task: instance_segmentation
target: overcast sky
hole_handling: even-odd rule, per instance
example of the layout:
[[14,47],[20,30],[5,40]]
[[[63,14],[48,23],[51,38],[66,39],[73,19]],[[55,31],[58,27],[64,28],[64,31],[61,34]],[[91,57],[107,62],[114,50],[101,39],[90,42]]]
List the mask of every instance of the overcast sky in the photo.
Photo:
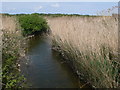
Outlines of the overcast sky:
[[3,2],[2,5],[2,13],[18,14],[23,13],[55,13],[70,14],[78,14],[87,15],[85,14],[90,15],[94,15],[103,10],[107,10],[108,8],[112,8],[114,6],[118,6],[118,3],[116,2]]

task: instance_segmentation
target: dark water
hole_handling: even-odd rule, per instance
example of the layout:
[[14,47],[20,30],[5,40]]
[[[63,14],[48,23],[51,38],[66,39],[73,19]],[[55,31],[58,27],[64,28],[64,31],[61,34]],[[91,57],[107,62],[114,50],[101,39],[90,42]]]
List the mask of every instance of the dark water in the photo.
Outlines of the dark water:
[[22,60],[21,68],[22,72],[25,76],[27,79],[27,83],[28,81],[29,85],[30,83],[32,88],[79,88],[80,85],[78,77],[77,77],[66,63],[63,63],[62,57],[61,59],[60,56],[51,50],[51,41],[48,37],[38,36],[33,38],[32,38],[29,43],[29,48],[28,53],[26,57],[30,58],[27,60]]

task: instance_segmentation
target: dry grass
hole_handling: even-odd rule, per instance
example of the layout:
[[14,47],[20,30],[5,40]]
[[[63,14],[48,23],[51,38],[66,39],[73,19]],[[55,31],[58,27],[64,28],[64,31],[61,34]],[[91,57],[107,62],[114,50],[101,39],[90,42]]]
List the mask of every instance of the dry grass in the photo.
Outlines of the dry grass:
[[2,55],[1,57],[2,53],[2,19],[1,21],[2,15],[0,15],[0,60],[2,60]]
[[[1,28],[2,27],[1,29],[2,35],[1,39],[2,37],[2,88],[5,89],[3,88],[8,88],[15,87],[19,85],[20,87],[19,83],[24,80],[24,77],[23,76],[19,74],[19,67],[17,63],[19,62],[19,58],[24,55],[25,57],[25,49],[24,51],[25,47],[24,42],[25,41],[21,33],[21,29],[20,29],[18,21],[17,23],[17,18],[13,16],[4,16],[6,15],[2,16],[2,18],[0,18],[0,22],[1,20],[2,22]],[[15,81],[17,82],[14,82]]]
[[64,54],[63,55],[67,56],[67,57],[73,64],[78,74],[82,75],[93,87],[102,88],[114,88],[119,87],[118,82],[118,64],[114,64],[117,62],[118,63],[117,59],[116,59],[118,51],[118,20],[112,17],[108,16],[104,17],[64,17],[50,18],[46,18],[48,19],[48,23],[52,31],[52,38],[55,43],[56,47],[58,45]]
[[16,32],[18,28],[18,24],[16,19],[13,15],[12,17],[8,16],[2,16],[2,21],[1,19],[2,23],[2,29],[10,32]]
[[1,38],[2,38],[2,43],[3,43],[2,47],[4,55],[5,53],[8,54],[12,54],[13,56],[16,55],[14,56],[18,55],[22,55],[21,56],[25,55],[25,52],[22,44],[24,43],[24,39],[21,33],[21,29],[17,19],[15,16],[2,16],[0,19],[1,22],[2,20],[1,28],[2,26],[1,31],[3,34]]

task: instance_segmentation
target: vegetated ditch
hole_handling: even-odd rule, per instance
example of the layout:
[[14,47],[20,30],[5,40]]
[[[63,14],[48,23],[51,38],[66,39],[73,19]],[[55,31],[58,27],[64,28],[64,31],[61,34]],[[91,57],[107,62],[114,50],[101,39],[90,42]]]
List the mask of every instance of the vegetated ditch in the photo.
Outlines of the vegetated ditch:
[[77,75],[65,61],[64,58],[61,57],[57,51],[52,50],[52,42],[49,36],[43,35],[44,36],[38,35],[34,37],[33,37],[29,40],[28,47],[28,51],[26,55],[28,58],[27,60],[23,59],[20,61],[21,65],[20,68],[22,73],[25,77],[27,80],[29,89],[30,88],[88,88],[88,85],[79,79]]

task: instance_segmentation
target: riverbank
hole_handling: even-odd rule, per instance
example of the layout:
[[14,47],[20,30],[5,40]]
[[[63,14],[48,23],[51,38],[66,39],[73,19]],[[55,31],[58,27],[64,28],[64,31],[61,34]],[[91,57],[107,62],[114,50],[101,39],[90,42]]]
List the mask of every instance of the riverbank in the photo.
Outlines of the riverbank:
[[117,28],[118,24],[118,20],[110,16],[108,17],[70,17],[64,16],[66,17],[53,17],[47,18],[49,26],[50,26],[52,33],[53,46],[55,50],[61,54],[65,59],[65,61],[69,62],[72,66],[78,75],[85,80],[88,84],[92,85],[92,87],[97,88],[118,88],[119,86],[119,62],[117,54],[118,54],[118,38],[117,36],[118,32]]
[[0,19],[2,22],[2,38],[1,36],[2,40],[2,89],[7,88],[13,88],[11,87],[17,88],[22,87],[21,85],[25,80],[24,76],[20,75],[19,68],[20,64],[18,63],[17,62],[19,58],[25,56],[25,40],[21,33],[21,28],[20,30],[19,24],[16,17],[15,16],[9,17],[11,16],[2,16]]

